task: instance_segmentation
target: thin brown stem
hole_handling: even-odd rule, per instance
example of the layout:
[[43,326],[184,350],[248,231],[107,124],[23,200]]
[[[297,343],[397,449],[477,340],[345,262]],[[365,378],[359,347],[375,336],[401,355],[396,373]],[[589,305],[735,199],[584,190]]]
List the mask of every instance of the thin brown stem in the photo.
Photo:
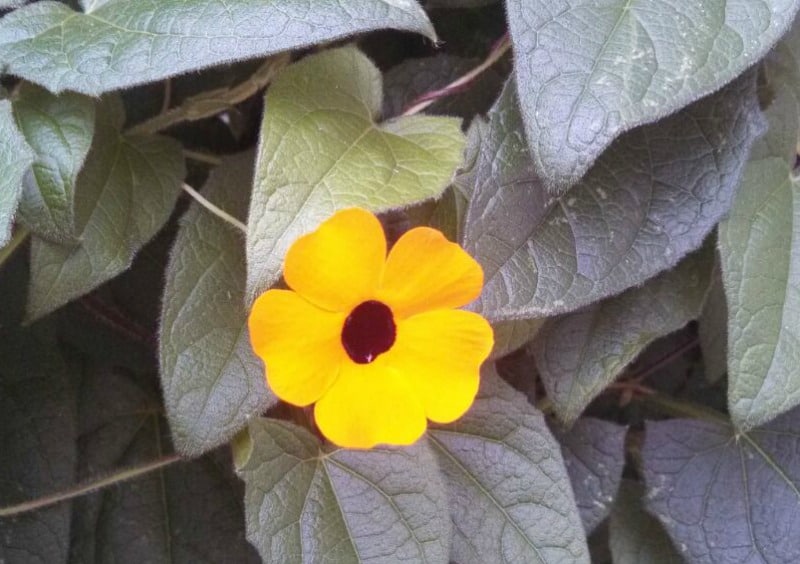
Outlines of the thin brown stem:
[[205,198],[197,191],[186,183],[182,185],[183,190],[186,192],[201,205],[219,218],[246,234],[247,232],[247,226],[236,218],[218,207]]
[[453,95],[462,91],[471,85],[479,76],[503,57],[511,48],[511,41],[507,32],[495,43],[486,59],[479,65],[454,81],[444,87],[425,93],[417,98],[402,112],[401,116],[407,116],[416,114],[422,111],[438,100],[445,97]]
[[101,478],[77,485],[69,489],[15,505],[0,508],[0,518],[11,517],[73,499],[99,490],[109,486],[132,480],[165,467],[183,459],[175,453],[144,464],[120,470]]
[[15,252],[27,239],[30,235],[29,230],[22,226],[18,226],[11,239],[4,247],[0,248],[0,268],[12,257]]

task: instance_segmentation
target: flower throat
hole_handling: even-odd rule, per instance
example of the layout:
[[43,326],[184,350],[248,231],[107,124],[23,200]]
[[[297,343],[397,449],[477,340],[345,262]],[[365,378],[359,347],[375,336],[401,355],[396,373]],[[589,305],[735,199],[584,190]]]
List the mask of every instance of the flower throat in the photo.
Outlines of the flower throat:
[[396,335],[396,328],[391,309],[386,305],[378,301],[370,300],[357,305],[345,320],[341,335],[341,340],[344,348],[352,360],[359,364],[371,363],[377,356],[391,348],[395,341]]

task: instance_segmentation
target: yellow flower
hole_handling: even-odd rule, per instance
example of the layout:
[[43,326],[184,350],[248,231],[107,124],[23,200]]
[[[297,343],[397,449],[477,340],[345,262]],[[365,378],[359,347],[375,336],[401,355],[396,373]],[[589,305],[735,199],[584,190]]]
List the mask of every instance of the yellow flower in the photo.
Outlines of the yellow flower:
[[483,274],[479,264],[456,244],[448,241],[439,231],[425,227],[413,228],[402,236],[387,255],[384,232],[376,216],[357,207],[336,213],[315,231],[296,240],[288,252],[284,263],[284,278],[291,290],[268,290],[255,301],[248,322],[253,349],[266,363],[268,384],[280,399],[300,407],[315,404],[314,413],[318,429],[332,442],[342,447],[369,448],[378,444],[406,445],[414,443],[425,432],[427,421],[450,423],[464,414],[473,402],[479,386],[479,368],[493,346],[493,331],[485,319],[475,313],[454,309],[475,300],[482,288]]

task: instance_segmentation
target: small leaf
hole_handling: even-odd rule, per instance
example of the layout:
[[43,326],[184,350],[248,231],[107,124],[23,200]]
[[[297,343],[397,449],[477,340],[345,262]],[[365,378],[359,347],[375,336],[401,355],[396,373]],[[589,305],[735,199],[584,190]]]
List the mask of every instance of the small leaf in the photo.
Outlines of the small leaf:
[[[37,334],[30,332],[25,334],[4,334],[0,340],[0,453],[0,506],[12,505],[41,497],[69,487],[75,482],[77,425],[75,390],[68,376],[66,367],[58,351],[56,340],[45,333]],[[64,503],[6,519],[0,518],[0,561],[10,563],[43,562],[66,562],[70,531],[70,503]]]
[[497,377],[494,367],[489,367],[482,375],[481,389],[470,411],[455,424],[430,430],[429,437],[448,481],[454,531],[452,559],[462,564],[494,562],[547,563],[588,563],[589,559],[584,532],[558,444],[552,436],[542,416],[523,396]]
[[564,459],[584,528],[588,535],[610,514],[621,481],[625,458],[624,446],[627,428],[607,421],[587,417],[579,419],[569,430],[563,431],[557,427],[553,427],[553,433],[560,443]]
[[185,172],[181,148],[176,142],[160,136],[128,136],[120,133],[119,129],[124,118],[121,108],[109,101],[104,108],[98,110],[94,143],[76,183],[76,222],[81,242],[78,246],[60,245],[34,237],[31,250],[31,283],[28,301],[28,319],[36,319],[95,288],[128,268],[135,254],[164,224],[172,211]]
[[26,176],[24,188],[20,202],[19,218],[34,234],[57,243],[77,243],[77,238],[74,213],[75,186],[78,174],[85,160],[91,144],[94,132],[95,110],[94,104],[89,98],[69,93],[56,96],[31,84],[23,83],[13,104],[13,109],[17,124],[35,155],[33,166]]
[[374,120],[380,110],[382,98],[381,77],[377,68],[355,48],[341,48],[308,57],[285,70],[267,92],[256,171],[256,179],[249,213],[247,247],[248,269],[248,294],[251,299],[279,278],[285,252],[296,238],[312,230],[338,209],[355,206],[381,212],[439,196],[448,185],[461,159],[464,142],[459,119],[416,115],[377,124]]
[[796,518],[800,498],[800,410],[796,409],[765,426],[746,433],[738,432],[725,421],[675,420],[647,423],[642,455],[642,466],[648,489],[647,509],[660,520],[688,563],[733,562],[785,563],[800,561],[800,521]]
[[677,552],[661,524],[651,515],[644,510],[643,503],[644,488],[636,482],[623,479],[612,513],[609,528],[610,546],[615,564],[683,564],[684,561]]
[[537,335],[532,347],[540,376],[558,417],[567,424],[574,422],[594,398],[604,389],[654,340],[679,329],[699,315],[709,288],[713,259],[712,251],[708,246],[704,250],[690,256],[673,270],[665,272],[642,286],[569,314],[549,319]]
[[[264,411],[276,401],[266,386],[264,367],[253,353],[250,345],[244,297],[246,271],[243,234],[194,202],[182,220],[167,268],[160,333],[160,373],[171,431],[177,450],[190,455],[197,455],[228,440],[245,425],[248,418]],[[225,211],[237,217],[245,216],[252,182],[253,154],[247,153],[225,159],[211,174],[204,190],[204,196]]]
[[43,1],[18,9],[0,20],[0,57],[8,72],[39,84],[54,92],[69,90],[96,95],[231,61],[258,57],[329,41],[357,33],[383,28],[390,28],[421,33],[435,41],[436,36],[422,8],[413,0],[363,0],[351,6],[336,2],[308,4],[294,0],[244,0],[231,4],[222,0],[106,0],[85,5],[87,13],[76,12],[60,2]]
[[766,65],[776,97],[767,111],[770,127],[769,134],[755,147],[729,218],[719,225],[719,243],[723,279],[729,312],[728,395],[729,412],[735,424],[742,430],[751,429],[800,404],[800,299],[800,184],[793,171],[800,124],[800,24],[780,46]]
[[471,181],[475,188],[467,214],[464,241],[466,249],[483,265],[486,282],[478,309],[493,321],[529,317],[546,317],[576,309],[632,287],[677,264],[682,257],[699,247],[709,232],[728,210],[753,141],[764,130],[751,73],[718,93],[657,124],[637,129],[620,138],[602,157],[583,180],[558,199],[548,193],[534,171],[521,130],[521,123],[512,87],[508,86],[491,113],[490,125],[477,123],[482,142],[475,166],[468,170],[460,182]]
[[642,124],[653,122],[722,87],[758,61],[788,29],[800,4],[797,0],[671,0],[667,2],[633,3],[629,0],[569,0],[556,6],[547,0],[507,0],[508,20],[515,53],[515,71],[527,137],[530,143],[535,169],[546,185],[562,192],[578,181],[619,134]]
[[245,447],[236,457],[238,470],[245,483],[245,511],[248,539],[258,550],[265,562],[334,562],[338,563],[407,562],[447,563],[450,549],[451,523],[449,519],[444,487],[434,458],[424,440],[408,448],[381,448],[363,451],[326,449],[305,429],[278,420],[258,419],[251,423],[244,439]]
[[[70,564],[101,562],[132,564],[147,562],[177,564],[193,564],[199,562],[229,562],[253,564],[261,561],[245,540],[241,502],[242,486],[233,473],[230,454],[217,450],[199,459],[172,464],[138,478],[79,498],[73,505],[70,556]],[[120,371],[100,368],[86,370],[81,382],[79,404],[81,427],[79,476],[81,480],[92,480],[119,469],[155,461],[170,453],[158,397],[145,378]]]
[[11,228],[23,188],[23,176],[33,162],[34,155],[24,138],[15,125],[11,103],[6,100],[0,100],[0,168],[3,172],[0,182],[0,249],[7,244],[11,236]]

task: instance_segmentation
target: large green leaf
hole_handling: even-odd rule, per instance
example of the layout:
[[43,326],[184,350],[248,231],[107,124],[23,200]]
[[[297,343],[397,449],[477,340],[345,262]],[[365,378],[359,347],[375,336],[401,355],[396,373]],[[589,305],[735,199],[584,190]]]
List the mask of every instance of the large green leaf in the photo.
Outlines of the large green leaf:
[[764,128],[755,92],[754,74],[749,74],[718,93],[661,122],[632,131],[619,139],[600,159],[584,179],[558,199],[549,194],[534,169],[525,144],[513,89],[509,85],[490,114],[490,124],[477,124],[482,139],[479,157],[458,181],[475,185],[467,215],[464,239],[465,248],[483,265],[486,282],[478,308],[492,320],[526,317],[543,317],[570,311],[635,286],[675,264],[688,253],[699,247],[708,233],[728,211],[751,145]]
[[755,148],[729,219],[720,224],[719,241],[723,280],[729,309],[728,394],[729,411],[735,424],[744,430],[760,425],[800,403],[800,254],[800,185],[793,171],[800,124],[800,26],[779,46],[767,66],[770,85],[776,96],[767,112],[770,125],[770,132]]
[[482,376],[481,389],[470,411],[453,425],[436,427],[429,432],[429,441],[433,446],[448,481],[454,530],[452,559],[461,564],[472,564],[516,562],[523,563],[588,563],[589,559],[584,532],[558,442],[553,438],[542,415],[521,395],[498,377],[490,364]]
[[709,246],[703,250],[690,256],[675,268],[649,281],[642,286],[571,313],[548,320],[537,335],[532,345],[537,367],[548,396],[559,419],[568,424],[574,422],[594,398],[605,388],[654,340],[679,329],[699,315],[710,286],[713,256]]
[[42,85],[55,93],[67,89],[95,95],[234,60],[263,56],[380,28],[391,28],[422,33],[435,40],[435,34],[422,8],[414,0],[362,0],[352,5],[330,1],[311,4],[304,0],[239,0],[233,4],[220,0],[109,0],[86,4],[87,13],[76,12],[60,2],[42,1],[16,10],[0,21],[0,58],[9,72]]
[[331,214],[339,209],[356,206],[376,211],[402,207],[440,195],[447,186],[460,162],[464,141],[459,119],[417,115],[380,123],[374,122],[382,103],[381,77],[377,68],[355,48],[340,48],[309,57],[285,70],[274,83],[266,95],[266,110],[262,124],[254,190],[249,213],[247,247],[248,271],[248,292],[251,298],[279,278],[284,254],[297,237],[313,229]]
[[236,460],[238,471],[245,483],[245,511],[248,539],[258,550],[265,562],[317,562],[354,563],[403,562],[448,563],[450,551],[451,528],[444,485],[433,456],[424,440],[408,448],[381,448],[364,451],[325,448],[305,429],[278,420],[258,419],[251,423],[245,435],[238,440]]
[[13,220],[23,188],[23,176],[33,162],[34,154],[14,122],[11,103],[5,100],[0,100],[0,167],[4,171],[0,179],[0,247],[4,246],[10,239]]
[[25,82],[17,91],[13,106],[16,122],[35,155],[33,165],[25,178],[25,184],[20,202],[19,217],[36,235],[50,239],[57,243],[75,243],[77,238],[75,219],[75,186],[78,174],[89,151],[94,133],[95,107],[92,100],[80,95],[67,93],[57,96]]
[[673,545],[661,524],[653,516],[646,512],[643,506],[644,488],[638,483],[627,480],[623,480],[609,523],[609,543],[615,564],[683,564],[684,562]]
[[111,99],[98,110],[94,143],[76,183],[76,223],[81,243],[74,246],[57,244],[34,237],[31,253],[31,280],[28,301],[28,317],[35,319],[86,293],[128,268],[135,254],[163,225],[172,211],[184,174],[184,164],[180,145],[160,136],[129,136],[119,132],[124,118],[121,106]]
[[797,511],[800,499],[800,410],[796,409],[764,426],[745,433],[738,431],[724,420],[718,422],[680,419],[647,423],[644,444],[641,452],[643,473],[647,484],[647,507],[664,525],[677,548],[688,563],[746,562],[751,563],[787,563],[800,561],[800,522]]
[[720,267],[715,265],[710,288],[698,322],[698,335],[703,358],[704,374],[708,382],[714,383],[727,374],[727,351],[728,345],[727,332],[728,314],[726,298],[721,276]]
[[[0,334],[0,507],[31,500],[71,486],[75,480],[77,456],[76,452],[77,420],[75,390],[68,376],[66,367],[57,349],[57,342],[48,334]],[[70,503],[65,503],[0,521],[0,561],[10,564],[44,562],[58,564],[66,561],[70,534]]]
[[525,127],[535,168],[546,185],[561,191],[578,181],[620,133],[663,117],[725,85],[761,58],[788,28],[800,4],[797,0],[648,0],[637,2],[629,0],[565,0],[554,4],[548,0],[507,0],[508,20],[515,53],[515,70]]
[[[178,450],[193,456],[225,442],[244,426],[248,418],[267,409],[275,400],[266,385],[264,367],[251,350],[244,302],[245,276],[244,236],[237,230],[195,202],[183,218],[167,268],[160,333],[160,361],[162,386],[173,439]],[[253,154],[247,153],[226,159],[212,172],[204,190],[205,197],[227,212],[238,217],[245,216],[252,182]]]
[[[102,562],[125,564],[150,563],[177,564],[230,562],[254,564],[260,560],[244,538],[244,522],[241,502],[242,484],[233,474],[231,456],[226,452],[217,451],[199,459],[181,462],[162,468],[133,480],[80,498],[73,504],[69,564],[88,564]],[[79,456],[79,480],[91,480],[121,468],[153,462],[171,453],[157,390],[146,377],[103,367],[95,368],[89,365],[81,380],[79,402],[80,425]]]

